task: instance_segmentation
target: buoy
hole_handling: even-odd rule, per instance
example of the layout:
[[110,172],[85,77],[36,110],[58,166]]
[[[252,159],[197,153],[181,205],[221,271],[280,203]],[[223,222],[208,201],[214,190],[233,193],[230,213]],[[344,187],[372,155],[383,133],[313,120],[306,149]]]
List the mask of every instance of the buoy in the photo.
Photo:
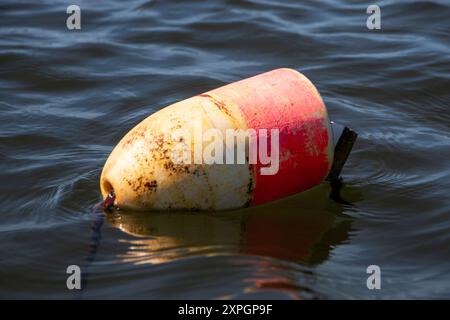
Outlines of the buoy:
[[333,136],[326,108],[315,86],[302,74],[292,69],[282,68],[241,80],[173,104],[149,116],[125,135],[110,155],[103,169],[100,184],[103,197],[120,209],[141,210],[218,210],[237,208],[260,204],[301,192],[322,182],[328,175],[333,162],[334,152]]

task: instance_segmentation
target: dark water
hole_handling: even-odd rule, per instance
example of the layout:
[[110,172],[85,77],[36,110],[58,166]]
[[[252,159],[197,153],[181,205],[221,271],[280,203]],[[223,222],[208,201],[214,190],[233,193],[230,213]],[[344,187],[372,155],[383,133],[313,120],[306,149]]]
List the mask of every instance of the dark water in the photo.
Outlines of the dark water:
[[[368,31],[366,8],[372,1],[266,1],[262,0],[220,1],[77,1],[82,11],[82,31],[66,30],[66,8],[72,1],[1,1],[0,8],[0,298],[392,298],[450,298],[450,203],[449,199],[450,105],[450,3],[446,1],[380,1],[382,30]],[[343,174],[345,184],[341,196],[351,204],[345,206],[329,199],[330,186],[325,183],[307,192],[273,204],[229,213],[116,214],[103,217],[95,208],[100,199],[98,180],[104,162],[117,141],[138,122],[163,106],[242,78],[283,66],[299,69],[315,83],[327,104],[332,120],[351,125],[360,136]],[[84,270],[82,293],[66,289],[66,267],[74,263]],[[381,291],[366,289],[366,267],[373,264],[381,266]]]

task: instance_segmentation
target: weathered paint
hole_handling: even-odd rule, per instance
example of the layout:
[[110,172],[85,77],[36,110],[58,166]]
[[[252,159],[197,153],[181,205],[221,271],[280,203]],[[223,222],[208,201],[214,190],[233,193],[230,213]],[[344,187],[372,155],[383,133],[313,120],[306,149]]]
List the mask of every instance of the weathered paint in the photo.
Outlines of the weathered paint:
[[[257,76],[239,81],[179,102],[165,108],[148,117],[129,132],[119,143],[108,158],[102,173],[100,185],[103,197],[114,190],[116,205],[122,209],[145,210],[169,210],[173,209],[202,210],[215,210],[236,208],[262,203],[303,191],[319,183],[327,176],[333,157],[333,145],[330,125],[325,106],[313,84],[303,75],[292,69],[278,69]],[[218,128],[224,133],[226,129],[269,129],[276,128],[280,130],[280,168],[276,175],[261,175],[261,162],[254,165],[246,164],[174,164],[170,157],[174,144],[169,134],[175,130],[182,131],[179,143],[186,137],[193,136],[198,123],[203,129]],[[195,149],[191,144],[192,158]]]
[[[250,201],[250,195],[246,192],[251,177],[248,165],[224,165],[176,164],[171,159],[171,154],[174,142],[169,133],[178,129],[187,136],[193,136],[195,128],[191,125],[196,122],[201,123],[203,129],[213,128],[232,129],[245,127],[245,122],[238,115],[238,110],[231,116],[225,116],[211,100],[197,96],[172,105],[157,112],[143,121],[134,128],[124,137],[113,151],[105,164],[101,179],[101,190],[104,197],[112,190],[114,190],[117,206],[124,209],[147,210],[185,209],[200,210],[243,206]],[[193,157],[194,149],[193,144],[190,149]],[[189,140],[181,134],[181,139]]]
[[325,106],[318,92],[314,86],[305,76],[294,70],[284,68],[275,70],[213,90],[209,94],[224,102],[237,102],[249,128],[258,129],[262,128],[269,129],[276,128],[280,129],[280,167],[277,175],[262,175],[260,171],[262,166],[259,161],[255,169],[255,187],[252,200],[252,204],[259,204],[300,192],[320,183],[327,175],[333,159],[333,147],[330,123]]

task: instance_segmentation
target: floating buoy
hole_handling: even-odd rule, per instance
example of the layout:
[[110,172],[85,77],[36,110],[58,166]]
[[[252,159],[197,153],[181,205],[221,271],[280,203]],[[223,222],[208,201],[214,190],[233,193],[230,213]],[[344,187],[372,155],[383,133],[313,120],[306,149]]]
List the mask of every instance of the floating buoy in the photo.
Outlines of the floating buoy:
[[326,108],[316,88],[305,76],[295,70],[284,68],[278,69],[230,84],[173,104],[149,116],[125,135],[110,155],[103,169],[100,184],[103,197],[120,209],[141,210],[220,210],[237,208],[260,204],[285,197],[308,189],[322,182],[328,175],[333,162],[334,148],[332,131]]

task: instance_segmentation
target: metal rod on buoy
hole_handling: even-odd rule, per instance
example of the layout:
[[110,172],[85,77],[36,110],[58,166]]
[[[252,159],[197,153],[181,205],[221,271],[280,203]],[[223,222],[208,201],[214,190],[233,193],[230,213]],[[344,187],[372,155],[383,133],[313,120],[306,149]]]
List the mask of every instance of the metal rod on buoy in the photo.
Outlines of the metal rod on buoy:
[[[337,124],[331,121],[335,144],[333,163],[327,178],[328,181],[332,181],[338,179],[346,161],[347,161],[349,155],[357,138],[357,133],[353,130],[348,127],[344,127]],[[339,135],[336,133],[340,133]]]

